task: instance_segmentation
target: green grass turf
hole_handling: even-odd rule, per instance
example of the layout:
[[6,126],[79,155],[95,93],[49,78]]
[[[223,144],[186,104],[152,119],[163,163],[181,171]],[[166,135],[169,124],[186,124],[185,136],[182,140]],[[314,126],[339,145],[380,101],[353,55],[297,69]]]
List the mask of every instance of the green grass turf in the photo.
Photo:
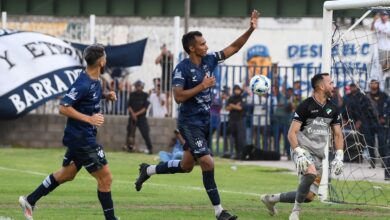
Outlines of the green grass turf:
[[[189,174],[164,175],[154,176],[145,183],[141,192],[136,192],[133,184],[138,172],[138,164],[142,162],[155,163],[154,157],[141,154],[130,154],[122,152],[107,152],[107,156],[114,179],[112,190],[116,214],[122,219],[146,220],[181,219],[185,220],[196,219],[215,219],[213,215],[214,211],[203,188],[202,182],[201,171],[198,166]],[[240,219],[287,219],[293,204],[278,204],[280,216],[270,217],[263,206],[259,201],[259,194],[294,190],[297,186],[297,176],[285,173],[280,169],[255,166],[238,165],[236,170],[231,169],[233,161],[216,158],[216,179],[220,193],[223,207],[238,215]],[[64,149],[34,149],[2,148],[0,152],[0,218],[7,217],[14,219],[23,219],[18,203],[18,196],[28,194],[38,186],[47,175],[61,166]],[[47,196],[40,200],[34,213],[34,219],[39,220],[54,219],[58,220],[65,219],[98,220],[103,218],[102,211],[96,195],[96,182],[83,168],[74,181],[66,183]],[[301,219],[327,219],[331,220],[362,219],[390,219],[390,208],[382,208],[362,205],[328,204],[321,203],[317,200],[309,204],[304,204]],[[388,184],[383,186],[385,193],[390,194],[390,188]]]

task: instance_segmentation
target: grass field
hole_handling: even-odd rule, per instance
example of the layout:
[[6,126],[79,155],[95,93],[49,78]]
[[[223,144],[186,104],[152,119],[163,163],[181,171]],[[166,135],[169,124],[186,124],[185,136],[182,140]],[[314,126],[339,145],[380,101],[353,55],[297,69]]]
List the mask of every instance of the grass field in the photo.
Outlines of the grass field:
[[[119,152],[108,152],[107,155],[114,178],[112,190],[117,215],[123,220],[131,219],[138,220],[159,220],[168,219],[172,220],[181,219],[185,220],[214,219],[211,205],[203,188],[200,168],[196,167],[191,174],[166,175],[154,176],[145,183],[142,192],[136,192],[133,184],[138,172],[138,165],[141,161],[155,163],[152,156]],[[259,194],[294,190],[297,185],[297,176],[285,173],[284,170],[254,166],[237,166],[237,170],[231,169],[233,161],[220,159],[216,159],[216,179],[224,208],[238,215],[240,219],[287,219],[292,206],[291,204],[279,204],[279,216],[270,217],[259,201]],[[5,148],[0,150],[0,218],[23,219],[18,203],[18,196],[31,192],[50,173],[61,166],[64,149],[27,149]],[[58,188],[48,196],[40,200],[34,213],[34,219],[39,220],[54,219],[58,220],[67,219],[95,220],[103,219],[101,208],[97,198],[95,181],[83,168],[74,181],[66,183]],[[324,204],[317,201],[305,205],[301,219],[331,220],[368,219],[383,220],[390,219],[390,209],[357,205]]]

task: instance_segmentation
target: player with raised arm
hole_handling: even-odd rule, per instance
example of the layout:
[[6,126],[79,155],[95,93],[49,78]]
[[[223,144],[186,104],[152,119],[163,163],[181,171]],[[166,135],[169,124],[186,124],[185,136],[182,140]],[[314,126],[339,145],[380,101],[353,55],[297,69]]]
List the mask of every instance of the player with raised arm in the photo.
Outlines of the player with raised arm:
[[67,123],[64,132],[63,143],[67,148],[61,168],[55,172],[46,177],[42,183],[32,193],[27,196],[20,196],[19,201],[20,205],[27,220],[33,220],[33,210],[37,201],[42,197],[48,194],[61,184],[67,181],[72,181],[82,166],[97,180],[97,194],[106,220],[116,220],[111,193],[112,176],[104,154],[103,147],[96,142],[97,127],[104,123],[104,118],[100,111],[100,104],[101,98],[104,98],[115,101],[117,95],[112,91],[103,95],[100,79],[100,74],[104,73],[104,68],[106,64],[106,56],[103,45],[98,44],[87,46],[83,53],[83,57],[87,64],[86,69],[81,72],[79,76],[69,89],[67,93],[60,103],[60,113],[68,117]]
[[139,175],[135,183],[136,190],[140,191],[143,183],[153,175],[159,174],[187,173],[192,171],[196,161],[198,161],[202,170],[203,180],[204,187],[215,210],[215,215],[217,219],[224,220],[235,220],[238,216],[232,215],[222,208],[214,175],[214,162],[209,150],[209,127],[210,119],[211,87],[215,86],[216,80],[212,73],[218,63],[228,58],[241,49],[257,26],[258,13],[255,9],[251,15],[249,28],[246,32],[227,47],[221,51],[209,54],[207,53],[208,47],[205,40],[200,32],[194,31],[185,34],[182,39],[183,48],[189,56],[178,64],[173,72],[173,77],[172,84],[175,101],[180,104],[179,110],[178,125],[179,129],[185,140],[183,160],[171,160],[159,165],[140,164]]
[[336,152],[335,159],[331,162],[332,169],[336,175],[342,174],[343,166],[343,151],[344,145],[341,127],[341,118],[336,105],[329,100],[332,96],[333,90],[333,81],[328,73],[316,74],[311,80],[311,84],[314,91],[312,97],[309,97],[298,106],[294,115],[288,134],[288,138],[290,142],[292,150],[292,157],[300,175],[300,182],[296,191],[269,195],[262,195],[261,200],[265,205],[272,216],[278,213],[274,205],[279,202],[288,203],[295,203],[289,218],[291,220],[298,220],[301,209],[301,203],[311,202],[314,198],[318,191],[322,173],[322,161],[325,157],[324,150],[327,144],[331,129],[333,133]]

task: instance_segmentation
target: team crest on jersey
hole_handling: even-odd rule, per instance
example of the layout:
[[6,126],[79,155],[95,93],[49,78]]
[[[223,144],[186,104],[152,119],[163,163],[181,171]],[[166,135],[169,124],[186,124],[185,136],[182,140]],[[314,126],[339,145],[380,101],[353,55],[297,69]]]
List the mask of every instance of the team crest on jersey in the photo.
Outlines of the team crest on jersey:
[[76,97],[78,93],[75,88],[73,88],[69,91],[70,92],[65,95],[73,100],[76,100]]
[[100,158],[104,158],[104,151],[103,150],[99,150],[97,153],[97,154]]
[[195,143],[199,148],[203,146],[203,144],[202,140],[199,139],[195,141]]
[[325,110],[328,115],[333,111],[329,108],[328,108]]

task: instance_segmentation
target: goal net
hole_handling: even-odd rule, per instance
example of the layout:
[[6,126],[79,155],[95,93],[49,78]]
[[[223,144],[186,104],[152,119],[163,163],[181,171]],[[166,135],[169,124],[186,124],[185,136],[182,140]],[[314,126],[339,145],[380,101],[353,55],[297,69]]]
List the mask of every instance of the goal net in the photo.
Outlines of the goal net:
[[[385,168],[390,165],[390,140],[389,119],[381,117],[375,107],[375,100],[369,96],[370,82],[379,81],[381,91],[390,92],[388,83],[390,70],[390,18],[390,0],[343,0],[339,1],[328,1],[324,3],[323,61],[322,72],[330,72],[335,82],[343,82],[335,86],[339,88],[340,96],[338,104],[342,113],[343,121],[342,129],[344,136],[344,152],[345,168],[341,175],[334,177],[328,163],[334,154],[333,141],[330,137],[329,145],[329,158],[323,161],[324,173],[320,188],[320,193],[321,200],[330,202],[360,204],[382,206],[390,206],[390,181],[385,181],[386,176],[390,178],[390,169]],[[388,43],[389,58],[386,58],[387,54],[385,50]],[[347,16],[352,11],[353,15]],[[354,16],[360,12],[360,16]]]

